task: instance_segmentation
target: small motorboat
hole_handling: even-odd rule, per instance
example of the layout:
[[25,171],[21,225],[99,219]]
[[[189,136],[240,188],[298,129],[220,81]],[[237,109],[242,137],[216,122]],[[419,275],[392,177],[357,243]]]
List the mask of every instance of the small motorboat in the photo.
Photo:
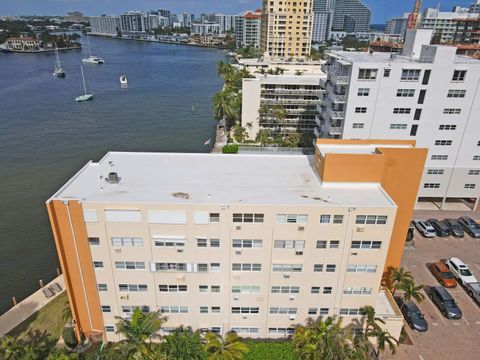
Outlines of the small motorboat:
[[128,85],[128,80],[126,75],[121,75],[119,81],[120,79],[120,83],[122,87],[127,87]]
[[208,140],[204,142],[205,147],[206,146],[211,144],[211,139],[208,139]]
[[95,56],[89,56],[89,57],[82,59],[83,64],[84,63],[91,64],[104,64],[105,62],[102,58]]

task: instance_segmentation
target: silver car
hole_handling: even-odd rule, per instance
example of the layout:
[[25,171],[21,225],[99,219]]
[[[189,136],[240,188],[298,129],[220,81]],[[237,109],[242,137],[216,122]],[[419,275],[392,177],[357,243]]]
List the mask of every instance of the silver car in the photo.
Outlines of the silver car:
[[414,220],[414,222],[415,226],[420,233],[425,237],[434,237],[436,236],[436,232],[432,225],[429,222],[425,220]]

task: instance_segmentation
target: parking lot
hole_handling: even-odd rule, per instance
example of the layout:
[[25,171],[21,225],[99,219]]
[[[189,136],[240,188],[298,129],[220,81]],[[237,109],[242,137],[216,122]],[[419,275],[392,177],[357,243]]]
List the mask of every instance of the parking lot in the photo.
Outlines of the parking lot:
[[430,286],[440,285],[427,268],[426,264],[451,257],[458,257],[466,263],[474,275],[480,280],[480,239],[473,239],[467,235],[463,238],[448,237],[444,238],[437,237],[429,239],[422,237],[416,229],[414,238],[415,248],[405,250],[402,262],[402,266],[412,272],[417,283],[425,285],[424,293],[426,298],[419,306],[429,324],[429,330],[424,333],[416,332],[405,326],[407,332],[414,345],[402,344],[393,359],[480,359],[480,354],[477,347],[480,337],[480,305],[470,298],[463,288],[459,286],[448,290],[464,313],[461,320],[449,320],[443,317],[427,295]]

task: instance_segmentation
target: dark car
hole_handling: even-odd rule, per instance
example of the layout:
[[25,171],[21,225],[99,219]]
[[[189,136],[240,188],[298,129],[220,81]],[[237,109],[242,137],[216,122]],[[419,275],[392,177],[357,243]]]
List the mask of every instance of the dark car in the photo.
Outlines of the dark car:
[[461,224],[455,219],[445,219],[443,222],[449,227],[452,234],[456,237],[464,237],[464,231],[462,228]]
[[442,237],[447,237],[451,235],[452,235],[450,228],[444,223],[443,222],[436,219],[429,219],[428,221],[432,226],[434,228],[437,235],[437,236]]
[[458,219],[459,222],[463,228],[471,237],[476,238],[480,238],[480,225],[475,222],[474,220],[469,217],[465,216]]
[[403,299],[399,297],[395,297],[395,301],[396,301],[405,319],[408,324],[412,329],[420,332],[424,332],[428,330],[428,324],[423,315],[415,303],[411,301],[404,303]]
[[440,311],[446,318],[451,319],[459,319],[463,316],[461,310],[447,290],[444,288],[439,286],[435,286],[430,288],[429,296],[432,300],[434,304],[438,307]]

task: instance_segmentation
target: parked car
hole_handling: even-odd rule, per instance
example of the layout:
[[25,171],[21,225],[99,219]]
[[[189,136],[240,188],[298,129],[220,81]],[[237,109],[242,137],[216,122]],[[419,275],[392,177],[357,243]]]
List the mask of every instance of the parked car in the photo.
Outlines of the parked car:
[[445,219],[444,222],[450,229],[451,233],[456,237],[464,237],[465,234],[463,229],[461,225],[458,220],[454,219]]
[[428,268],[441,285],[448,288],[453,288],[457,286],[457,282],[453,274],[445,264],[445,263],[439,261],[431,264],[428,264]]
[[401,311],[407,323],[412,329],[420,332],[424,332],[428,330],[428,324],[423,315],[416,304],[412,301],[404,303],[403,299],[399,297],[395,297],[395,300]]
[[459,222],[463,228],[471,237],[476,238],[480,238],[480,225],[475,222],[474,220],[469,217],[465,216],[466,217],[461,217],[459,218]]
[[415,226],[420,233],[425,237],[435,237],[436,235],[435,229],[434,229],[428,221],[422,220],[415,220],[414,222]]
[[450,228],[444,223],[443,222],[436,219],[429,219],[428,221],[435,230],[437,236],[443,237],[447,237],[451,235],[452,234]]
[[463,285],[467,283],[475,283],[478,281],[475,277],[471,272],[465,263],[463,263],[460,259],[453,257],[445,261],[445,263],[449,269],[453,274],[457,280],[459,284]]
[[440,311],[446,318],[451,319],[460,319],[462,316],[462,312],[456,303],[453,298],[445,288],[439,286],[435,286],[430,288],[429,296],[433,303],[438,307]]
[[465,285],[465,289],[470,297],[474,299],[480,304],[480,283],[468,283],[466,284]]

